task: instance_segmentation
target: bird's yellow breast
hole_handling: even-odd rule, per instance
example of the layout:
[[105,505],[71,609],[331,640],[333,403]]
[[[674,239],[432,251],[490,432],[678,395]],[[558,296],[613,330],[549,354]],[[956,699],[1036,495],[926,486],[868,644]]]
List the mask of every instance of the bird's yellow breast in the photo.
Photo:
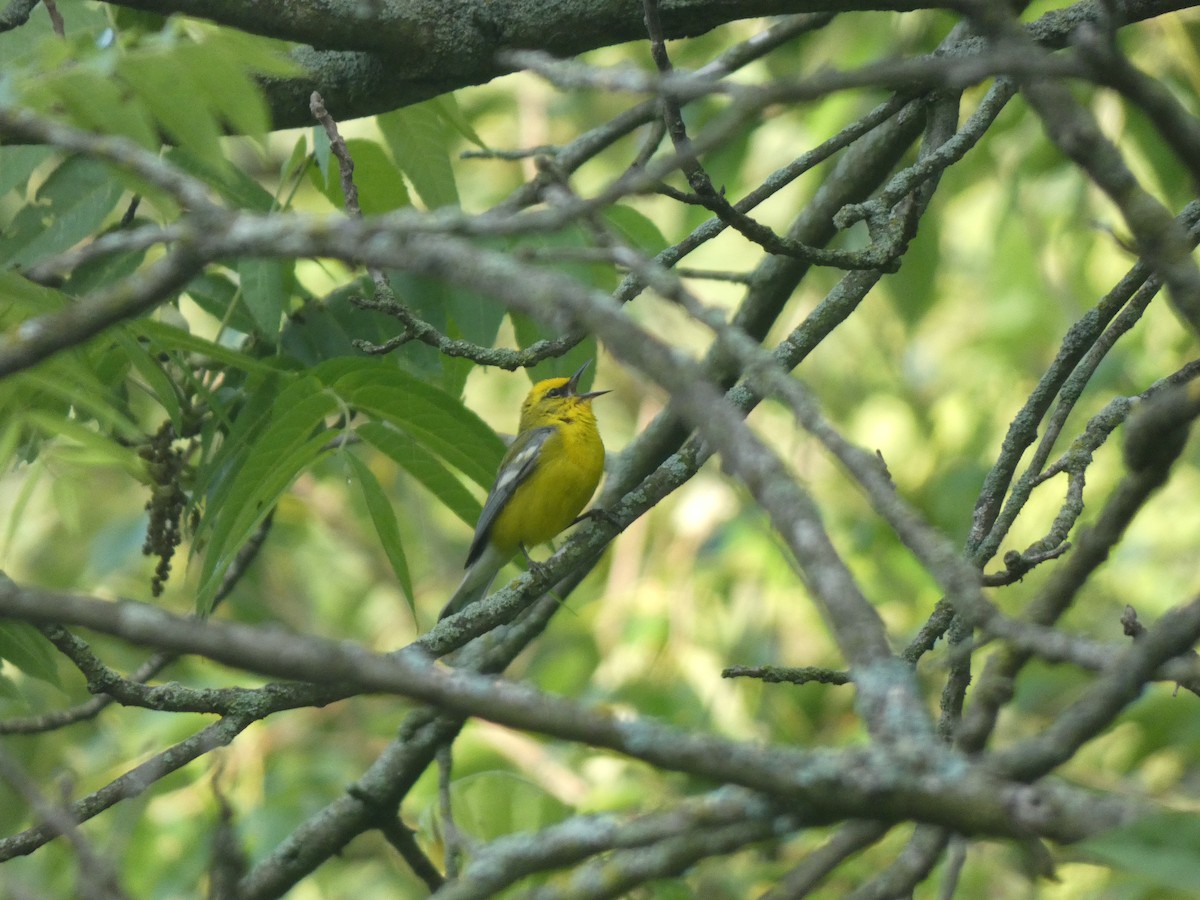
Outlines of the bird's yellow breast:
[[491,541],[499,549],[512,554],[521,545],[528,547],[547,542],[572,523],[590,499],[602,477],[605,455],[604,448],[590,410],[577,408],[573,412],[581,418],[556,423],[554,432],[542,446],[535,469],[516,489],[513,496],[496,518],[491,531]]

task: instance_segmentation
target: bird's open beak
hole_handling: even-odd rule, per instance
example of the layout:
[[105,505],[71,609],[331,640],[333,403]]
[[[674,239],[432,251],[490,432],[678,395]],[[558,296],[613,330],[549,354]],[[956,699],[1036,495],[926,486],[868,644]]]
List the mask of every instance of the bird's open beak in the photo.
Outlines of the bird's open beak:
[[580,400],[586,400],[594,398],[610,392],[609,390],[604,390],[581,393],[577,393],[578,382],[590,364],[590,360],[584,363],[570,378],[567,385],[569,394]]

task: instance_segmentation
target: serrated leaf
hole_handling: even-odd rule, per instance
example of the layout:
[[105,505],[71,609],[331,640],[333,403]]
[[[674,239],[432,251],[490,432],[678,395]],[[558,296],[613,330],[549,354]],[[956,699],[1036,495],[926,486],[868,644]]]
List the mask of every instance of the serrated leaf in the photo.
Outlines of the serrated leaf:
[[322,428],[326,418],[341,408],[335,396],[314,377],[306,376],[290,385],[272,399],[270,420],[250,445],[244,459],[217,501],[211,500],[202,529],[208,538],[201,574],[201,585],[197,598],[197,612],[202,615],[207,614],[225,571],[238,550],[271,510],[296,477],[325,453],[331,438]]
[[24,623],[14,622],[0,623],[0,658],[10,663],[25,674],[61,688],[53,645],[32,626]]
[[444,505],[466,524],[473,527],[478,518],[482,508],[480,503],[437,457],[424,448],[420,443],[391,426],[377,422],[366,422],[356,427],[356,432],[366,441],[389,457],[428,490]]
[[397,164],[407,177],[426,206],[431,209],[447,206],[458,206],[459,198],[450,156],[451,144],[449,130],[436,105],[427,101],[377,116],[376,120]]
[[355,471],[368,510],[381,543],[403,592],[415,621],[416,607],[411,577],[401,542],[398,524],[390,502],[376,478],[365,463],[352,453],[346,453],[345,458]]

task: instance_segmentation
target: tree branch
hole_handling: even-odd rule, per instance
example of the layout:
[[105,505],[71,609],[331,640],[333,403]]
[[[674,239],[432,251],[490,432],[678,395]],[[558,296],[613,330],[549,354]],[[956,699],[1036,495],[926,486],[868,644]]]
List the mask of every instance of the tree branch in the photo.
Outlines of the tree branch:
[[[45,591],[21,589],[9,582],[0,586],[0,616],[33,622],[74,624],[113,634],[135,643],[199,655],[249,671],[292,678],[314,677],[355,684],[366,693],[395,693],[434,704],[445,710],[608,749],[666,768],[749,788],[793,804],[809,825],[849,818],[868,818],[889,822],[909,819],[945,826],[959,833],[1017,837],[1031,832],[1059,841],[1073,841],[1130,819],[1141,808],[1124,799],[1103,798],[1053,785],[1021,786],[998,781],[984,768],[933,745],[897,745],[884,748],[804,752],[787,747],[767,747],[696,734],[643,719],[632,719],[593,709],[516,684],[435,666],[425,653],[411,649],[381,656],[350,644],[227,623],[184,619],[142,604],[105,602]],[[141,789],[167,772],[229,740],[249,723],[250,718],[230,716],[171,751],[165,752],[110,787],[108,805],[127,794],[126,778]],[[0,859],[27,852],[49,838],[48,833],[28,834],[0,842]]]

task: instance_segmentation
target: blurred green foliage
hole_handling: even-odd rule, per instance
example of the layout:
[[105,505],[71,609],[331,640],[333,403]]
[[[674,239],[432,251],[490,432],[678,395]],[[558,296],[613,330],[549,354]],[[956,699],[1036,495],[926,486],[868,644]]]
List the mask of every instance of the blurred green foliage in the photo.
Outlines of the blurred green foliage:
[[[166,419],[197,445],[188,476],[199,521],[160,603],[176,612],[207,611],[228,563],[276,502],[275,525],[262,555],[220,613],[393,650],[429,626],[458,577],[476,509],[503,447],[487,427],[512,432],[525,378],[442,358],[413,343],[380,360],[362,358],[353,341],[381,342],[391,321],[332,293],[358,276],[328,262],[244,260],[193,280],[173,306],[0,383],[0,508],[7,511],[0,563],[13,579],[100,595],[145,598],[153,563],[140,555],[147,478],[133,447]],[[949,171],[902,266],[797,371],[850,439],[882,454],[902,494],[957,542],[963,541],[979,487],[1013,415],[1056,351],[1058,338],[1132,263],[1106,229],[1119,229],[1113,208],[1047,145],[1031,113],[1014,101],[975,151]],[[728,664],[841,666],[822,621],[760,513],[713,465],[627,531],[511,674],[554,692],[746,740],[833,747],[863,740],[849,689],[720,679]],[[269,134],[253,75],[288,72],[271,42],[192,22],[152,20],[65,0],[69,43],[0,34],[0,94],[156,148],[163,132],[179,146],[170,156],[244,208],[329,212],[342,206],[341,188],[322,132]],[[213,783],[230,798],[251,860],[271,851],[301,820],[341,795],[392,736],[407,706],[393,698],[361,697],[321,709],[283,713],[82,827],[138,897],[189,896],[202,884],[216,812]],[[365,213],[410,206],[488,209],[530,175],[529,162],[458,158],[462,149],[564,143],[633,102],[618,94],[556,92],[530,76],[519,75],[346,127]],[[707,786],[605,753],[471,723],[455,747],[458,825],[477,840],[556,822],[573,812],[650,809]],[[778,408],[767,404],[751,418],[815,494],[836,542],[902,646],[939,599],[936,587],[849,481]],[[103,165],[22,146],[0,148],[0,264],[33,261],[114,225],[140,186]],[[1080,633],[1116,641],[1124,603],[1151,619],[1195,589],[1197,452],[1190,448],[1183,469],[1147,509],[1067,621]],[[1200,801],[1193,700],[1156,687],[1064,774],[1109,789],[1132,774],[1149,793],[1185,807]],[[38,782],[79,797],[209,721],[203,717],[114,709],[63,732],[4,738]],[[1160,897],[1195,890],[1196,840],[1158,821],[1132,835],[1098,839],[1038,897]],[[704,161],[732,199],[878,101],[864,92],[777,111]],[[934,48],[953,22],[942,14],[858,14],[776,52],[748,75],[797,74]],[[1064,433],[1072,435],[1113,396],[1138,392],[1188,359],[1189,340],[1164,303],[1157,303],[1100,370]],[[29,716],[86,700],[83,681],[25,628],[0,626],[0,717]],[[526,345],[549,334],[467,292],[394,272],[392,289],[449,335]],[[641,896],[740,898],[766,887],[822,841],[818,830],[699,866],[683,883],[654,886]],[[290,897],[424,897],[424,888],[375,837],[359,839]],[[1108,94],[1088,98],[1143,177],[1173,209],[1190,197],[1187,178],[1148,124]],[[667,399],[599,351],[596,383],[615,392],[596,405],[607,446],[618,452]],[[1020,679],[1014,713],[1002,720],[998,743],[1034,732],[1072,700],[1082,682],[1067,670],[1035,666]],[[1200,83],[1197,54],[1157,52],[1163,41],[1192,48],[1195,21],[1173,18],[1128,31],[1125,50],[1182,92]],[[651,252],[680,238],[709,213],[646,195],[608,212],[610,223]],[[963,874],[963,896],[1027,896],[1022,863],[1007,847],[973,847]],[[4,876],[30,896],[70,896],[76,874],[62,841],[5,865]],[[684,351],[701,353],[708,338],[663,300],[645,294],[630,312]],[[838,898],[892,860],[908,833],[901,829],[838,871],[816,896]],[[3,326],[68,301],[67,293],[3,274]],[[403,815],[436,859],[443,844],[432,771],[409,793]],[[1020,549],[1043,534],[1061,499],[1061,479],[1041,486],[1005,546]],[[727,233],[687,259],[687,266],[748,271],[762,251]],[[700,66],[762,23],[738,23],[672,47],[680,66]],[[828,173],[823,166],[755,213],[783,230]],[[634,143],[623,139],[577,174],[582,192],[618,173]],[[776,334],[795,326],[837,277],[818,270],[799,289]],[[245,684],[245,677],[186,658],[168,676],[193,685]],[[1087,477],[1097,507],[1121,470],[1117,447],[1103,447]],[[30,825],[29,810],[0,784],[0,830],[10,834]],[[142,652],[98,637],[97,651],[125,672],[141,662]],[[609,290],[618,273],[575,260],[562,269]],[[995,598],[1012,611],[1047,577],[1040,570]],[[642,45],[592,52],[597,64],[647,63]],[[697,280],[706,302],[731,309],[741,289]],[[165,222],[175,204],[149,189],[138,215]],[[538,248],[582,246],[580,234],[539,236]],[[339,447],[319,426],[332,420],[359,444]],[[565,372],[598,351],[588,343],[552,368]],[[696,126],[722,108],[715,99],[690,110]],[[931,681],[941,676],[942,655],[921,663]],[[96,273],[95,287],[114,282],[119,271]],[[227,122],[251,139],[220,137]]]

